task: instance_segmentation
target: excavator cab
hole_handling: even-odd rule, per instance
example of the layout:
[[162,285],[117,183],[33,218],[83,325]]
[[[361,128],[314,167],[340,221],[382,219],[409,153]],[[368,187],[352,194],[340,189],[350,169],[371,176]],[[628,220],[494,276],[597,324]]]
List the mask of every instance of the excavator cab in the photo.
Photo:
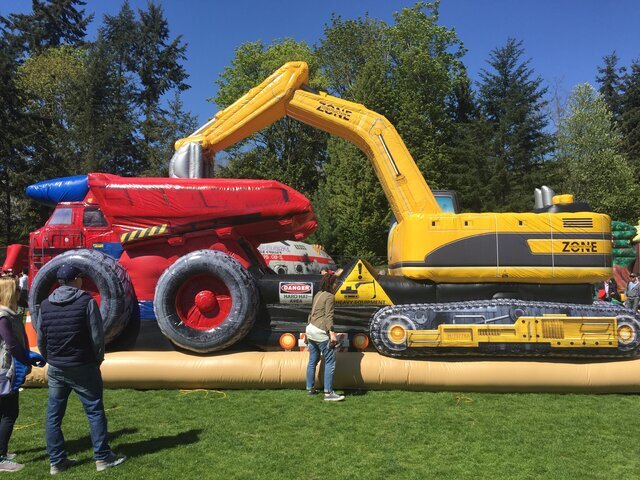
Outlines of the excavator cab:
[[458,196],[456,191],[450,190],[433,190],[434,197],[435,197],[437,202],[443,213],[452,213],[456,214],[460,212],[460,206]]

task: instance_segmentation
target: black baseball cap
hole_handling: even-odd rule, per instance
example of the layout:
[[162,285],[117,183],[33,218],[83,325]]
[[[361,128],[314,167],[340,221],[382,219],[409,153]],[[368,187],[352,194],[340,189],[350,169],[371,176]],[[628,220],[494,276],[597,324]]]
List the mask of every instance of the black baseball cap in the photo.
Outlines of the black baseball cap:
[[74,280],[82,274],[82,271],[76,267],[70,264],[63,264],[57,271],[57,279],[67,282]]

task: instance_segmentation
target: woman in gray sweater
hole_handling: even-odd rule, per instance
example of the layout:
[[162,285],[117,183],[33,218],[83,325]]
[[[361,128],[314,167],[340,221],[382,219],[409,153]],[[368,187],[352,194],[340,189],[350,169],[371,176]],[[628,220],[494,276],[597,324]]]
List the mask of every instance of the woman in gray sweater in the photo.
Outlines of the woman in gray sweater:
[[306,377],[306,386],[308,394],[312,395],[316,393],[314,386],[316,369],[321,353],[324,358],[324,401],[344,401],[344,396],[336,394],[333,390],[333,378],[336,360],[335,345],[337,338],[336,334],[333,330],[334,316],[334,289],[337,277],[331,274],[325,274],[321,280],[319,292],[313,298],[311,312],[309,316],[309,322],[306,328],[306,336],[310,354]]

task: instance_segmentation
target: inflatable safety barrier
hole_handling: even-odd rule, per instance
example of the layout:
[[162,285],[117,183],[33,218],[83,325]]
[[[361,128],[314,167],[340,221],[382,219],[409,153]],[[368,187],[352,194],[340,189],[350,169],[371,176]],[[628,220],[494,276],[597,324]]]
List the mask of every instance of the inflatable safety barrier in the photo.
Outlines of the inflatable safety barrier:
[[[335,386],[339,389],[507,392],[640,393],[640,359],[590,362],[578,361],[460,360],[456,359],[415,361],[389,358],[373,352],[355,353],[338,353]],[[101,368],[105,386],[110,388],[169,389],[223,388],[228,389],[303,389],[308,356],[307,352],[242,352],[205,356],[173,352],[130,351],[109,353]],[[46,369],[34,368],[28,380],[27,386],[44,386],[46,382]]]

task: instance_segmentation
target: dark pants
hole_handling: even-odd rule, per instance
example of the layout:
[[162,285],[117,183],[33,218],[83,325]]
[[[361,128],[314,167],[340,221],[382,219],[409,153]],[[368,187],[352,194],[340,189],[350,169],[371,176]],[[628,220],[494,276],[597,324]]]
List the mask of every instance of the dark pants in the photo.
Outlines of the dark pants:
[[103,385],[99,366],[95,364],[90,364],[77,367],[58,368],[50,364],[48,370],[48,381],[49,393],[45,435],[51,466],[60,463],[67,457],[61,425],[64,417],[68,398],[72,390],[77,394],[82,404],[89,423],[90,435],[93,447],[95,460],[104,460],[110,455],[111,451],[108,444],[107,435],[107,421],[103,405]]
[[19,414],[19,393],[16,391],[9,395],[0,398],[0,457],[6,456],[8,449],[8,444],[13,431],[14,425]]

